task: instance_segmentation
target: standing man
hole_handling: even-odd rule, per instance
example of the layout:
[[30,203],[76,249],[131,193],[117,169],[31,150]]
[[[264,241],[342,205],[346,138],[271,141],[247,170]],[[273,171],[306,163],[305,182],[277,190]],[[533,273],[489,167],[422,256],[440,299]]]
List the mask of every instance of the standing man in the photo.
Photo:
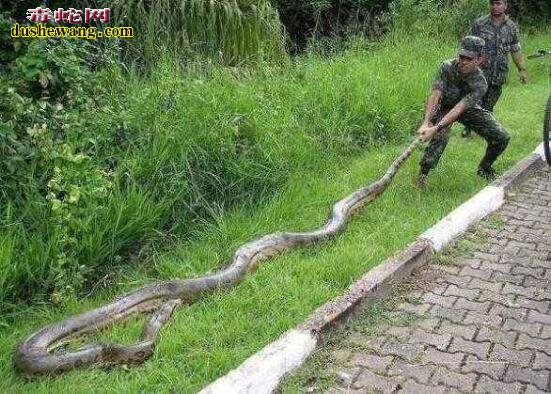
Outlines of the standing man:
[[474,36],[467,36],[462,40],[458,58],[443,62],[432,86],[432,91],[427,103],[424,121],[417,133],[426,141],[430,140],[420,164],[420,173],[418,179],[418,184],[421,188],[426,186],[429,172],[438,162],[448,142],[450,127],[456,120],[470,128],[486,140],[487,144],[486,152],[478,167],[477,174],[489,180],[493,179],[495,175],[492,165],[507,146],[510,138],[507,132],[498,122],[490,111],[482,108],[480,104],[482,99],[487,93],[487,83],[483,73],[479,67],[483,60],[484,40]]
[[[492,112],[502,93],[502,87],[506,80],[508,69],[508,54],[510,52],[519,73],[519,78],[522,83],[526,83],[528,79],[527,71],[524,66],[524,61],[519,40],[519,30],[517,25],[506,15],[507,5],[507,0],[489,0],[490,14],[477,19],[472,26],[471,35],[484,39],[486,44],[483,53],[484,60],[481,67],[486,77],[488,84],[488,90],[481,103],[482,107]],[[466,127],[462,133],[463,138],[469,136],[472,131]]]

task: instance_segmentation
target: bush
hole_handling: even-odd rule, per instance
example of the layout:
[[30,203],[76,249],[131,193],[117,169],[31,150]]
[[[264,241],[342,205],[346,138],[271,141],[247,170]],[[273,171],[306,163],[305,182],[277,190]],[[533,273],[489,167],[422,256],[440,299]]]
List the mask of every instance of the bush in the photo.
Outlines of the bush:
[[548,25],[551,18],[551,3],[547,0],[519,0],[515,1],[509,1],[508,6],[510,14],[517,20],[529,26],[533,26],[537,23],[544,25],[542,26]]
[[393,26],[393,34],[401,36],[409,34],[428,36],[446,36],[458,39],[469,33],[473,22],[479,17],[487,12],[488,8],[487,0],[454,0],[450,1],[442,0],[397,0],[392,3],[391,10],[387,18]]
[[335,38],[345,36],[352,33],[373,38],[381,36],[384,30],[383,22],[380,17],[392,0],[310,0],[306,1],[290,0],[271,0],[273,5],[277,8],[282,22],[290,39],[290,48],[293,53],[303,51],[311,39],[318,40],[325,37]]

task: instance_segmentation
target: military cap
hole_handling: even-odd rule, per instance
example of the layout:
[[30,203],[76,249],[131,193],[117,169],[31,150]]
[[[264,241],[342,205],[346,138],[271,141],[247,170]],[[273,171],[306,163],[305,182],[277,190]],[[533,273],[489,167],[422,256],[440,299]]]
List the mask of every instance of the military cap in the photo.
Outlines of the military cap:
[[465,56],[470,58],[474,58],[480,56],[482,52],[485,45],[485,41],[482,38],[474,36],[465,36],[461,42],[461,48],[459,52],[459,56]]

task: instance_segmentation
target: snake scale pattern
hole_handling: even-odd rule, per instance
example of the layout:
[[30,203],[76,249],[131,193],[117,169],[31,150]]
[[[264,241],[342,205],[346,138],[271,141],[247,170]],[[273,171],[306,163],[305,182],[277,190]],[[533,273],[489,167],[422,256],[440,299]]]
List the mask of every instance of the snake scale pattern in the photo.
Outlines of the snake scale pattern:
[[[161,329],[169,320],[174,311],[179,305],[191,303],[199,297],[216,290],[233,286],[241,280],[263,260],[296,246],[307,245],[324,241],[344,230],[347,221],[353,213],[379,196],[387,187],[403,163],[407,160],[421,140],[418,136],[395,160],[380,179],[358,190],[333,205],[329,219],[324,226],[310,232],[283,232],[273,233],[245,244],[238,248],[230,265],[218,272],[197,278],[170,280],[150,284],[123,295],[108,304],[49,325],[42,328],[31,335],[18,346],[14,355],[14,362],[17,368],[29,375],[53,375],[75,368],[85,366],[108,366],[116,364],[139,364],[153,354],[156,340]],[[135,313],[151,313],[145,325],[140,341],[130,345],[115,343],[95,343],[73,350],[64,349],[64,345],[73,338],[105,327]]]

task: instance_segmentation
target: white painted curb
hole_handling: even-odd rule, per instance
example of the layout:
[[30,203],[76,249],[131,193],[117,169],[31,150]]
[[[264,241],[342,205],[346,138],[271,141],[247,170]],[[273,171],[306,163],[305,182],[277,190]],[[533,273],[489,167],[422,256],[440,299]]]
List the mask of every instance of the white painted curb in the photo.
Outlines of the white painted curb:
[[270,393],[278,387],[281,377],[301,365],[304,361],[316,347],[317,342],[313,335],[307,332],[299,330],[291,330],[278,340],[268,345],[245,361],[237,368],[212,383],[201,391],[202,394],[213,394],[217,393],[224,394],[236,393],[259,394]]
[[543,161],[544,159],[545,161],[545,155],[544,151],[543,142],[534,150],[534,153],[539,154]]
[[504,203],[504,187],[487,186],[474,196],[461,205],[428,230],[421,234],[420,238],[430,240],[435,251],[439,251],[456,237],[465,231],[470,225],[496,210]]

